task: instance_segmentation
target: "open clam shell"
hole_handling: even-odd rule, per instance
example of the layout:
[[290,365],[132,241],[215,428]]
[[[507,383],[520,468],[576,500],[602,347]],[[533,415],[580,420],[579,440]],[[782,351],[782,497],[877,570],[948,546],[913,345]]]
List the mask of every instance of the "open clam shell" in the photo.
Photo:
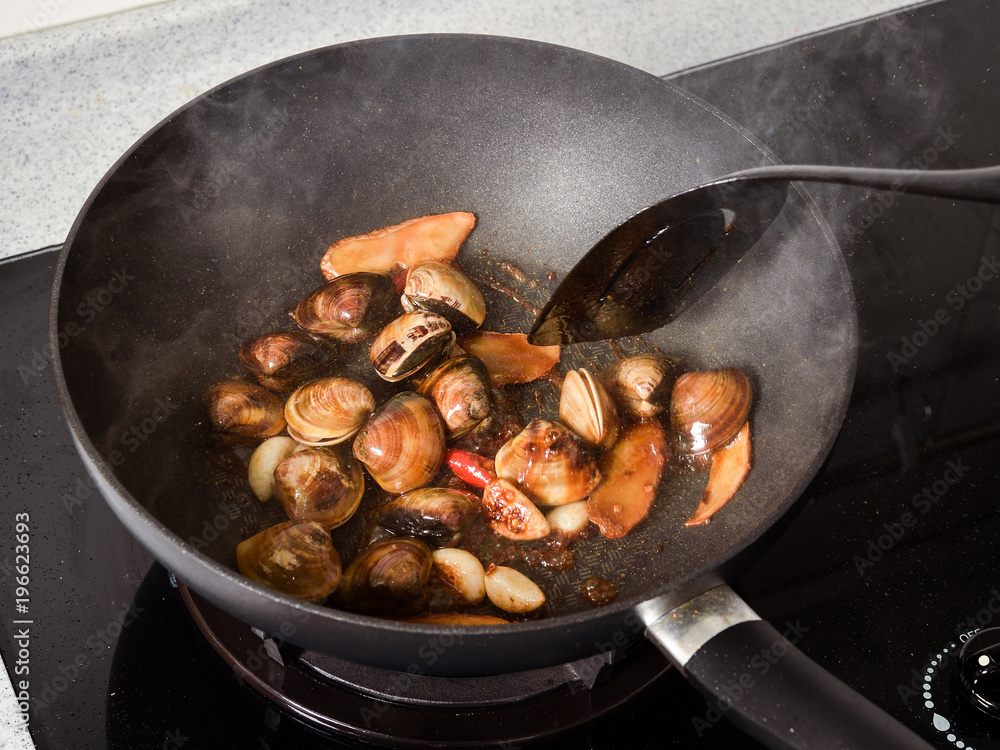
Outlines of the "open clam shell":
[[594,458],[574,432],[558,422],[538,419],[528,424],[523,431],[503,445],[497,453],[495,461],[496,474],[514,483],[534,502],[543,505],[560,505],[580,500],[588,495],[601,481],[601,473]]
[[614,444],[619,430],[619,420],[616,406],[604,386],[591,372],[585,369],[568,371],[565,377],[560,398],[559,411],[559,419],[592,447],[607,448]]
[[480,499],[473,493],[457,489],[438,487],[424,487],[408,491],[392,499],[378,509],[377,522],[398,534],[432,540],[447,540],[470,524],[479,513]]
[[405,309],[422,309],[442,315],[458,330],[478,328],[486,318],[486,307],[483,295],[472,281],[455,267],[438,261],[425,261],[413,267],[408,271],[401,301]]
[[646,353],[625,357],[617,361],[610,369],[608,375],[628,409],[633,415],[641,418],[652,417],[666,409],[670,402],[671,392],[678,370],[678,365],[671,359],[660,354]]

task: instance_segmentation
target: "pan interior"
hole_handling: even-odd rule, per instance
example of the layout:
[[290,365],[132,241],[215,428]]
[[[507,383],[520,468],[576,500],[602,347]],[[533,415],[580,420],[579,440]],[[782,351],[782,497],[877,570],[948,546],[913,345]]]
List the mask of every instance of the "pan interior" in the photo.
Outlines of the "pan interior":
[[[539,307],[576,260],[611,228],[646,205],[720,175],[767,161],[752,139],[682,91],[640,71],[591,55],[531,42],[485,37],[431,36],[373,40],[319,50],[253,71],[193,101],[152,130],[108,174],[73,227],[64,255],[54,328],[62,337],[61,371],[77,423],[116,494],[119,513],[140,514],[153,535],[170,540],[157,554],[171,568],[200,551],[205,567],[234,569],[237,542],[282,517],[276,503],[260,504],[214,443],[201,399],[208,385],[241,373],[236,353],[242,341],[272,328],[289,326],[284,311],[322,282],[317,263],[330,242],[430,213],[471,210],[478,222],[458,259],[474,279],[496,278]],[[676,478],[664,484],[649,520],[621,541],[596,540],[582,545],[575,570],[542,577],[552,615],[588,611],[578,585],[591,574],[620,583],[619,603],[650,596],[716,565],[759,536],[792,501],[816,468],[839,424],[853,372],[855,333],[853,303],[839,251],[805,200],[794,191],[781,217],[735,271],[675,323],[643,338],[693,368],[739,366],[752,378],[756,399],[752,414],[754,469],[736,499],[705,528],[684,529],[704,486],[705,475]],[[526,332],[534,321],[530,313],[495,290],[484,289],[490,311],[484,329]],[[611,348],[601,344],[566,350],[562,369],[609,361]],[[501,269],[504,261],[518,266],[536,286],[516,281]],[[554,413],[557,393],[542,386],[543,402]],[[644,342],[622,341],[625,351],[643,350]]]

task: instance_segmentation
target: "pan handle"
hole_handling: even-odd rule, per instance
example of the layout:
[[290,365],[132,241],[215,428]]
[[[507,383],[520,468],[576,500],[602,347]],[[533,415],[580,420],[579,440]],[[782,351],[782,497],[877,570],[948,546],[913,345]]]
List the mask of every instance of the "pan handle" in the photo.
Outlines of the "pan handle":
[[772,749],[781,750],[934,750],[931,746],[884,711],[826,672],[791,644],[789,639],[763,620],[725,584],[708,591],[667,612],[656,600],[641,605],[638,611],[647,626],[646,635],[719,710],[743,730]]

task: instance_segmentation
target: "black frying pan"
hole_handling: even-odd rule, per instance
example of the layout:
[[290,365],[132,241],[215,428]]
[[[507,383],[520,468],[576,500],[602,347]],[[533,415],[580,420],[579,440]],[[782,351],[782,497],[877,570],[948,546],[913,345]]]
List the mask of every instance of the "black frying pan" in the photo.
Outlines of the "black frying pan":
[[[678,622],[709,601],[730,600],[725,586],[662,619],[674,607],[722,582],[794,501],[816,471],[837,434],[853,380],[857,344],[854,302],[842,256],[826,225],[803,193],[793,192],[780,218],[734,272],[675,323],[647,338],[695,367],[739,365],[755,382],[754,469],[736,499],[705,528],[682,528],[701,494],[697,482],[677,480],[662,493],[650,518],[621,543],[583,545],[575,571],[543,580],[550,617],[516,626],[450,630],[379,620],[293,600],[242,578],[236,571],[234,548],[241,539],[274,521],[273,514],[208,458],[210,437],[200,396],[208,385],[239,372],[235,353],[241,341],[281,323],[281,312],[321,282],[317,262],[331,241],[429,213],[468,209],[479,219],[460,259],[472,276],[496,275],[499,261],[510,260],[543,283],[532,292],[539,306],[551,291],[546,272],[561,277],[588,247],[637,209],[714,177],[770,160],[758,143],[723,116],[670,84],[626,66],[580,52],[532,42],[476,36],[418,36],[361,41],[311,52],[247,73],[189,103],[152,130],[117,163],[95,190],[72,228],[61,259],[53,297],[52,334],[57,383],[78,448],[114,512],[159,560],[205,597],[240,618],[309,648],[380,666],[454,676],[505,672],[572,660]],[[786,739],[809,743],[809,725],[828,714],[805,700],[779,703],[762,677],[739,701],[775,747]],[[722,642],[753,653],[778,635],[753,620],[726,631],[688,661],[683,642],[672,658],[690,674],[727,684],[748,668],[711,655]],[[846,698],[851,721],[832,717],[838,736],[865,736],[849,745],[916,746],[873,707],[851,693]],[[527,331],[532,317],[489,290],[486,328]],[[614,603],[594,609],[579,596],[579,583],[590,574],[618,581],[622,590]]]

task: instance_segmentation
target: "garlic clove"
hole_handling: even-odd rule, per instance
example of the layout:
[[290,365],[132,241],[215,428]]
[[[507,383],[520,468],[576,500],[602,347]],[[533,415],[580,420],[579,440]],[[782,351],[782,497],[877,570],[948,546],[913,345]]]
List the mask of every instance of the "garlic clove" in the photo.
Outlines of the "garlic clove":
[[588,504],[585,499],[556,507],[545,516],[552,531],[560,531],[568,535],[574,535],[583,532],[590,520],[588,509]]
[[299,447],[298,443],[288,436],[276,436],[266,440],[257,447],[251,456],[248,466],[248,478],[250,486],[256,497],[262,501],[268,501],[274,496],[273,475],[275,467]]
[[545,595],[537,585],[522,573],[506,566],[496,566],[491,564],[485,573],[485,581],[486,595],[493,604],[504,611],[514,613],[526,613],[536,610],[545,603]]
[[434,551],[432,555],[435,574],[446,586],[459,595],[464,602],[471,605],[481,602],[486,597],[485,578],[485,571],[480,561],[468,551],[455,548],[443,548]]

